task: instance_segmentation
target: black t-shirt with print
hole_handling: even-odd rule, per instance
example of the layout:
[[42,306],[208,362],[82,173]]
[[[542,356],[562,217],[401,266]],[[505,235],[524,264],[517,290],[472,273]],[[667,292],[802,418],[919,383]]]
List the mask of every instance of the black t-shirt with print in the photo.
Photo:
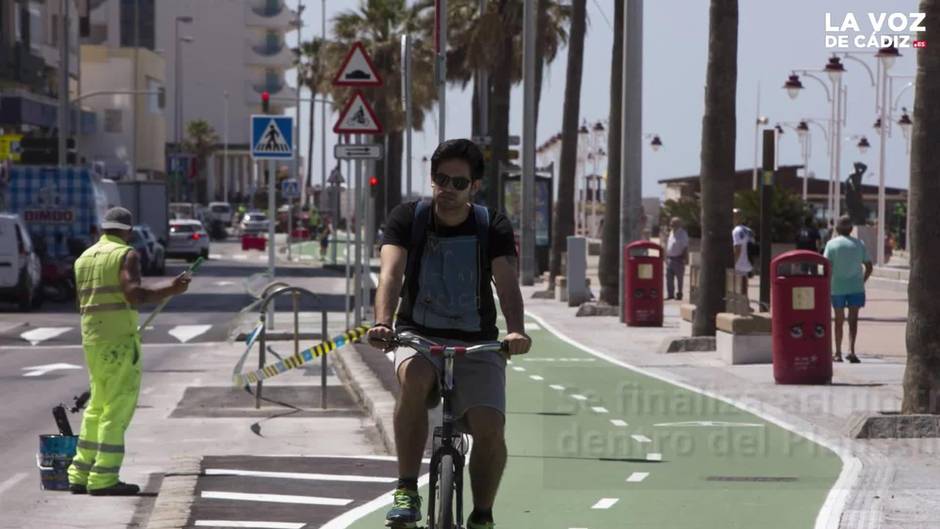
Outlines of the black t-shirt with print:
[[[421,335],[473,342],[495,340],[499,337],[496,325],[496,309],[491,286],[491,277],[481,270],[480,332],[471,332],[456,330],[428,329],[415,323],[412,318],[411,300],[417,296],[418,284],[405,276],[397,317],[396,326],[397,331],[411,331]],[[417,202],[408,202],[396,206],[389,214],[383,234],[382,245],[389,244],[409,249],[411,242],[412,225],[414,221]],[[511,223],[505,215],[489,210],[488,256],[491,261],[499,257],[516,255],[515,240]],[[462,224],[452,227],[440,225],[430,210],[431,217],[427,231],[439,237],[476,236],[477,232],[473,213],[469,211],[468,217]]]

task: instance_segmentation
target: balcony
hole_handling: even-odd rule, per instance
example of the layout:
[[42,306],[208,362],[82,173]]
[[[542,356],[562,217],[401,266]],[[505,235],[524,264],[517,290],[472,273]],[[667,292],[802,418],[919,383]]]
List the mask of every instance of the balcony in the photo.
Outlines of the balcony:
[[286,6],[283,0],[252,0],[245,3],[246,13],[246,24],[250,26],[268,28],[274,28],[288,30],[291,26],[292,22],[297,16],[296,12]]
[[251,65],[256,66],[280,68],[286,69],[292,67],[294,63],[294,54],[286,44],[281,34],[272,32],[265,35],[263,38],[246,41],[245,57],[245,63]]

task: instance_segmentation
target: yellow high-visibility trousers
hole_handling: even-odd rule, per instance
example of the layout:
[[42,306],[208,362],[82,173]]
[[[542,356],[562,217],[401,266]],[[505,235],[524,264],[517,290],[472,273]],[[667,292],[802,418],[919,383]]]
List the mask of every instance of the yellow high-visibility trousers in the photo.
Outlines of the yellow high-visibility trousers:
[[140,388],[141,370],[140,340],[137,336],[120,343],[100,343],[84,346],[86,364],[89,372],[91,396],[83,416],[76,455],[68,471],[70,484],[86,485],[89,491],[114,486],[119,480],[119,472],[124,456],[124,436],[135,411]]

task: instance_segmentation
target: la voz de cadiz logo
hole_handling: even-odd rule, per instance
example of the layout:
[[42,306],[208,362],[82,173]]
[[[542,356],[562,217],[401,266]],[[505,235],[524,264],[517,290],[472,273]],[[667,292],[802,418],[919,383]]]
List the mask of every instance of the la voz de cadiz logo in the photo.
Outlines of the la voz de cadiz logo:
[[849,12],[842,15],[831,13],[825,13],[825,40],[826,48],[848,49],[853,48],[882,48],[886,47],[905,48],[926,48],[926,41],[914,39],[914,34],[927,31],[923,23],[926,16],[924,13],[906,13],[902,12],[884,13],[868,13],[862,16]]

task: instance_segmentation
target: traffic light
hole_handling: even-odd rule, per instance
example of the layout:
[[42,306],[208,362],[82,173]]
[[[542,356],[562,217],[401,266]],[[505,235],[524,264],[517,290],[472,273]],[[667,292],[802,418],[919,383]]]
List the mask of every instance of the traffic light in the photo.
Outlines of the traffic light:
[[261,95],[262,105],[262,113],[267,114],[269,113],[270,103],[270,95],[268,91],[263,91]]
[[374,197],[377,191],[379,183],[379,179],[377,177],[373,176],[369,178],[369,186],[371,194]]

